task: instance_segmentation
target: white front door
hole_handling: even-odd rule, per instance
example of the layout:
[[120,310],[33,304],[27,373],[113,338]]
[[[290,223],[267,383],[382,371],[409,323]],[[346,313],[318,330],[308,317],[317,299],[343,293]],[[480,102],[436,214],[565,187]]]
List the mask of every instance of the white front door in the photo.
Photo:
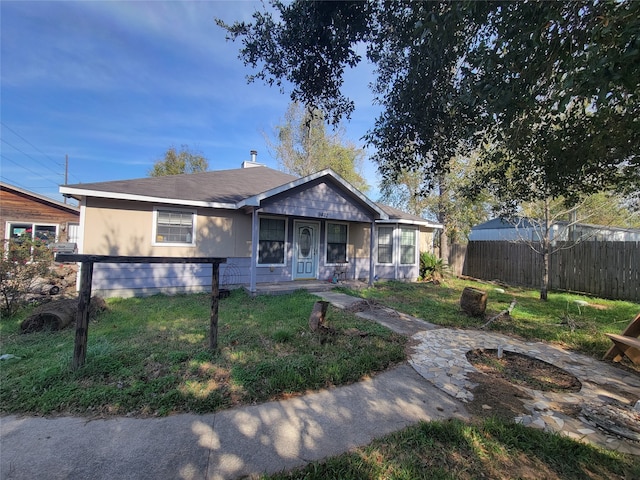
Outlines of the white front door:
[[317,279],[319,223],[299,222],[294,223],[294,251],[293,274],[293,279]]

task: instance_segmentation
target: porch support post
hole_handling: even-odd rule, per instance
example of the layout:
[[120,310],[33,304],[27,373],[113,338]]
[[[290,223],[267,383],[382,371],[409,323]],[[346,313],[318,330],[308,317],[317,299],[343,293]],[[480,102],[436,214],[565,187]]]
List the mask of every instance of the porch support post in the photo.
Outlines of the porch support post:
[[252,213],[252,245],[251,254],[250,277],[250,283],[249,290],[251,294],[255,294],[257,289],[256,286],[256,270],[258,254],[259,230],[258,208],[254,206]]
[[374,284],[375,274],[375,262],[377,239],[377,234],[375,220],[372,220],[371,224],[370,243],[370,253],[369,276],[369,286],[372,286]]

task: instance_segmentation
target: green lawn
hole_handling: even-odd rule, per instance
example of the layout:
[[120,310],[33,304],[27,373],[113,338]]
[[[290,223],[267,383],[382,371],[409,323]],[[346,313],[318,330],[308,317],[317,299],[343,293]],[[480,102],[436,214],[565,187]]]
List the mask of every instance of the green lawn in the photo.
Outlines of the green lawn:
[[[2,353],[10,353],[20,358],[3,362],[0,374],[0,411],[41,414],[109,414],[164,415],[174,412],[212,412],[240,404],[263,402],[284,395],[357,381],[367,375],[405,360],[405,339],[374,323],[361,320],[351,314],[329,307],[328,322],[339,333],[326,337],[310,334],[308,319],[314,303],[318,298],[302,291],[291,295],[250,297],[238,289],[220,303],[218,352],[208,351],[208,340],[210,297],[206,295],[159,296],[108,300],[108,310],[89,326],[86,366],[74,373],[70,369],[75,333],[73,328],[58,332],[19,334],[18,327],[23,315],[0,322]],[[357,329],[368,334],[364,337],[345,334],[350,329]]]
[[445,479],[451,480],[500,479],[592,480],[633,479],[640,478],[640,458],[596,448],[556,434],[550,434],[515,424],[489,419],[482,422],[468,423],[457,420],[423,422],[376,440],[366,446],[322,462],[315,462],[302,469],[262,478],[272,480],[322,480],[329,479],[352,480],[368,479],[391,480]]
[[[459,304],[462,291],[467,285],[487,291],[488,296],[486,317],[490,317],[507,308],[515,297],[517,303],[510,318],[492,322],[487,329],[517,336],[524,339],[545,341],[557,344],[565,348],[598,357],[602,356],[612,343],[604,333],[620,333],[640,311],[640,304],[626,301],[616,301],[587,297],[582,295],[550,291],[548,301],[540,301],[538,292],[534,290],[502,286],[452,278],[447,278],[439,285],[428,283],[380,282],[375,287],[348,293],[376,301],[402,312],[416,316],[437,325],[464,328],[478,328],[485,323],[485,319],[478,319],[461,314]],[[576,300],[589,302],[590,306],[578,306]]]
[[[403,361],[406,339],[380,326],[335,308],[329,308],[328,323],[339,332],[333,336],[310,334],[307,321],[316,297],[304,292],[280,296],[250,298],[239,290],[220,303],[219,352],[208,351],[209,295],[189,295],[107,300],[109,310],[90,324],[86,366],[74,373],[70,369],[74,340],[74,330],[20,335],[17,327],[26,313],[0,322],[2,352],[21,357],[0,363],[0,412],[8,413],[102,415],[164,415],[174,412],[211,412],[237,405],[253,403],[330,386],[349,383]],[[374,441],[369,445],[299,470],[264,478],[279,479],[475,479],[480,478],[615,479],[640,478],[640,459],[576,442],[567,438],[491,418],[467,423],[456,420],[421,423]],[[552,342],[599,358],[610,345],[605,332],[619,333],[640,310],[640,304],[589,298],[578,295],[551,292],[547,302],[539,301],[537,291],[513,288],[498,292],[495,285],[446,278],[442,285],[381,282],[374,287],[351,293],[444,326],[477,329],[485,320],[470,318],[460,313],[459,300],[464,286],[483,287],[488,293],[488,315],[506,308],[514,297],[517,302],[511,318],[492,322],[490,329],[526,338]],[[574,300],[585,300],[593,306],[578,306]],[[349,335],[355,330],[368,335]]]

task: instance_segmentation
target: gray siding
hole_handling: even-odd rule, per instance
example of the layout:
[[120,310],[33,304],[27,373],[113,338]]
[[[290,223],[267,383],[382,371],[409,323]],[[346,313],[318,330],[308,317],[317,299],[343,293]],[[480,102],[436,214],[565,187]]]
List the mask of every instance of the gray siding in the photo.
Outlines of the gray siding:
[[371,221],[372,214],[365,206],[358,203],[350,197],[345,196],[343,192],[333,185],[317,180],[314,184],[306,185],[302,188],[294,189],[276,196],[263,202],[262,209],[264,214],[280,214],[290,216],[297,216],[323,220],[329,219],[347,221],[366,222]]

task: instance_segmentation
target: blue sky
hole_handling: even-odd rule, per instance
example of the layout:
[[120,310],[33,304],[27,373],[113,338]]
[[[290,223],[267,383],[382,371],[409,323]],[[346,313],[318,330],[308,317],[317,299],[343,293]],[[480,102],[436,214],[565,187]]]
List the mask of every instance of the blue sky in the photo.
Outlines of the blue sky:
[[[0,178],[6,182],[61,201],[57,186],[64,183],[65,155],[69,157],[68,184],[146,177],[153,165],[169,147],[185,145],[204,154],[211,170],[238,168],[252,149],[258,150],[258,161],[276,169],[277,161],[268,150],[263,132],[271,133],[284,116],[289,100],[288,94],[259,83],[247,84],[245,76],[251,72],[237,57],[240,44],[225,41],[225,31],[215,25],[214,17],[230,23],[236,20],[250,20],[252,12],[262,4],[252,1],[78,1],[0,1],[1,38],[1,109]],[[357,103],[351,121],[343,123],[347,139],[363,147],[362,135],[372,126],[378,111],[368,88],[372,70],[368,65],[348,73],[345,92]],[[368,195],[376,201],[378,176],[374,165],[367,160],[363,171],[371,189]]]

